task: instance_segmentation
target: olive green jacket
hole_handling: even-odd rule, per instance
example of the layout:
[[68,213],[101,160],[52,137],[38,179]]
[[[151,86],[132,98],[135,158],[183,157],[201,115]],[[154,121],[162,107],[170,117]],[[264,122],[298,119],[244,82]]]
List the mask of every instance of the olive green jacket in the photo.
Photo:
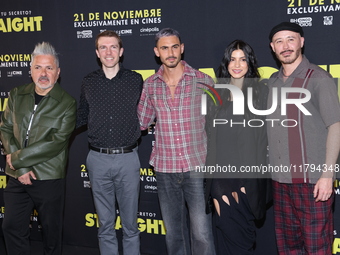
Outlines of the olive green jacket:
[[4,148],[5,154],[11,154],[11,160],[13,167],[17,170],[11,170],[6,163],[6,174],[15,178],[32,171],[38,180],[60,179],[65,177],[65,169],[68,151],[68,142],[71,134],[74,129],[76,120],[76,101],[65,91],[56,83],[49,93],[41,100],[37,107],[34,115],[32,121],[31,129],[29,133],[26,147],[24,146],[28,127],[34,109],[35,101],[35,83],[30,83],[11,90],[6,109],[1,116],[0,131],[0,137]]

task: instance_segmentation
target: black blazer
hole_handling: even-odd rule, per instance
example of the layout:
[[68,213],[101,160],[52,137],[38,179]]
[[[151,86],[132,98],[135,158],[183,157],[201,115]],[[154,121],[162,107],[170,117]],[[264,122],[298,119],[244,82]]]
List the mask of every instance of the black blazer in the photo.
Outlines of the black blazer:
[[[238,137],[238,141],[236,145],[233,145],[242,159],[241,165],[246,166],[254,166],[267,165],[267,138],[265,116],[257,116],[256,119],[262,119],[265,124],[261,127],[249,127],[247,124],[246,127],[241,127],[237,129]],[[267,203],[271,200],[271,181],[270,176],[265,176],[260,173],[246,173],[245,186],[247,198],[252,211],[256,219],[260,219],[264,217]],[[216,166],[216,154],[217,150],[223,150],[223,148],[217,148],[217,129],[213,127],[213,120],[217,115],[220,110],[224,109],[225,105],[219,106],[215,106],[212,101],[208,99],[208,103],[206,119],[206,129],[208,140],[207,151],[206,166]],[[205,197],[207,206],[206,209],[207,213],[211,212],[213,206],[210,200],[210,193],[212,181],[210,174],[207,174],[206,183],[205,187],[206,191]],[[268,86],[259,83],[260,89],[259,100],[260,98],[261,109],[267,109]],[[220,94],[222,101],[226,102],[228,100],[227,89],[219,89],[218,92]]]

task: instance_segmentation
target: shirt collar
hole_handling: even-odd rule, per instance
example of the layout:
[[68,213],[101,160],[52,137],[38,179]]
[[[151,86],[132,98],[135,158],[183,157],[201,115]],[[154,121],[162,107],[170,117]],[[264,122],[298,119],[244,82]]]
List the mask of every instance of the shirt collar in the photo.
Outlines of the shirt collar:
[[[50,90],[46,96],[47,97],[49,96],[55,99],[60,102],[62,97],[62,90],[58,82],[56,82],[51,90]],[[34,94],[35,92],[35,86],[36,86],[34,82],[33,82],[29,84],[19,93],[22,94]]]
[[[112,78],[118,77],[120,79],[125,71],[126,70],[122,64],[123,63],[118,63],[119,65],[119,70],[116,76]],[[98,71],[100,75],[104,77],[105,79],[106,77],[106,76],[102,68],[101,67]]]
[[[304,54],[302,57],[302,61],[301,62],[289,77],[293,78],[300,77],[300,75],[301,73],[306,71],[306,69],[308,69],[310,63],[308,59],[307,59]],[[281,66],[278,76],[279,78],[283,78],[283,67]]]

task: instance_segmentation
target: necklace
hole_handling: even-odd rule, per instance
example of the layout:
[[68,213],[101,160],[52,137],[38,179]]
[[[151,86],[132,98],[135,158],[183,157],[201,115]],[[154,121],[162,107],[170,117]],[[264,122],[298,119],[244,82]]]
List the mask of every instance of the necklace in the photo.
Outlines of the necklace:
[[166,86],[172,87],[176,87],[176,85],[168,85]]

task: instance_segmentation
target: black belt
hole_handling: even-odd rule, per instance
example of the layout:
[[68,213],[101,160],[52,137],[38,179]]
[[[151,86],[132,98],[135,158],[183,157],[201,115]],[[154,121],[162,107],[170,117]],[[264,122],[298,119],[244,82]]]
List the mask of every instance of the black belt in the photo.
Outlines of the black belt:
[[101,153],[110,154],[117,154],[128,153],[132,152],[135,147],[136,149],[137,144],[136,142],[136,144],[129,146],[124,147],[106,148],[100,148],[94,147],[90,145],[90,149]]

